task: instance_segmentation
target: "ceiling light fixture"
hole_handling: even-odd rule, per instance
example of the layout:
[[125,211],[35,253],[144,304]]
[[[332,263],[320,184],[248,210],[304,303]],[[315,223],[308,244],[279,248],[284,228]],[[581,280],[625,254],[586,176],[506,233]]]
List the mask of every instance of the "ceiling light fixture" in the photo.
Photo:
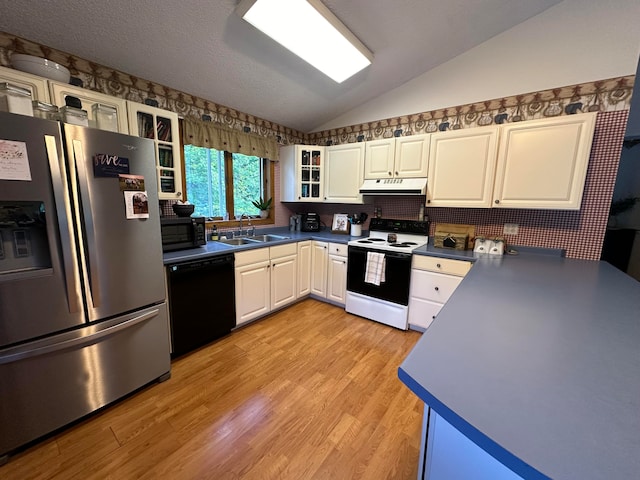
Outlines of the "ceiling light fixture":
[[331,78],[339,84],[372,63],[373,55],[347,28],[347,27],[318,0],[241,0],[235,11],[245,20]]

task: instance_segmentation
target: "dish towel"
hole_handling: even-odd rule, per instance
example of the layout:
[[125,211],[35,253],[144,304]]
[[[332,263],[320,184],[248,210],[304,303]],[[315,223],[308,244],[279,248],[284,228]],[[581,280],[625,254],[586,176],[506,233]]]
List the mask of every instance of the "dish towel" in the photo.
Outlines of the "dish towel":
[[367,258],[364,283],[370,283],[379,286],[381,283],[386,281],[385,277],[386,263],[385,256],[383,253],[367,252]]

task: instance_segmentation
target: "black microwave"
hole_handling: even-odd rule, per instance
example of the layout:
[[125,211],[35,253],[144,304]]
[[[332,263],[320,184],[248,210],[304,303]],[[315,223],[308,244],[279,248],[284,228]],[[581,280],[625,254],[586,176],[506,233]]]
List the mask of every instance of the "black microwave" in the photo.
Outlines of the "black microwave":
[[161,219],[161,234],[163,251],[166,252],[183,249],[195,248],[206,244],[205,221],[205,217],[165,217]]

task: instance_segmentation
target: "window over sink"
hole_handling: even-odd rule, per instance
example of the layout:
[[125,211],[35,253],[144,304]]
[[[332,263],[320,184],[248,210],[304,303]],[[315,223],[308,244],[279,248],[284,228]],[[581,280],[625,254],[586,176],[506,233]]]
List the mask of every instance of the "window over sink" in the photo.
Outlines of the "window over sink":
[[190,145],[184,145],[184,160],[187,197],[189,201],[195,205],[194,215],[209,217],[218,220],[224,220],[227,213],[230,220],[239,215],[259,216],[260,212],[251,202],[263,198],[273,198],[273,192],[271,187],[272,167],[269,160],[258,157]]

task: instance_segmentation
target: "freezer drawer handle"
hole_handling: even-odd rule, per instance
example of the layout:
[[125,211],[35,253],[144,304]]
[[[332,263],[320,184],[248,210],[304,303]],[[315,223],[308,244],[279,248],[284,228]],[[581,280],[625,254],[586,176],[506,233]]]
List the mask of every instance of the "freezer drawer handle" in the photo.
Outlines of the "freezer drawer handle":
[[50,353],[73,348],[84,347],[97,342],[102,339],[146,321],[158,315],[160,309],[155,309],[121,323],[89,335],[76,338],[49,345],[31,350],[19,351],[15,353],[10,353],[0,357],[0,365],[7,364],[21,360]]

